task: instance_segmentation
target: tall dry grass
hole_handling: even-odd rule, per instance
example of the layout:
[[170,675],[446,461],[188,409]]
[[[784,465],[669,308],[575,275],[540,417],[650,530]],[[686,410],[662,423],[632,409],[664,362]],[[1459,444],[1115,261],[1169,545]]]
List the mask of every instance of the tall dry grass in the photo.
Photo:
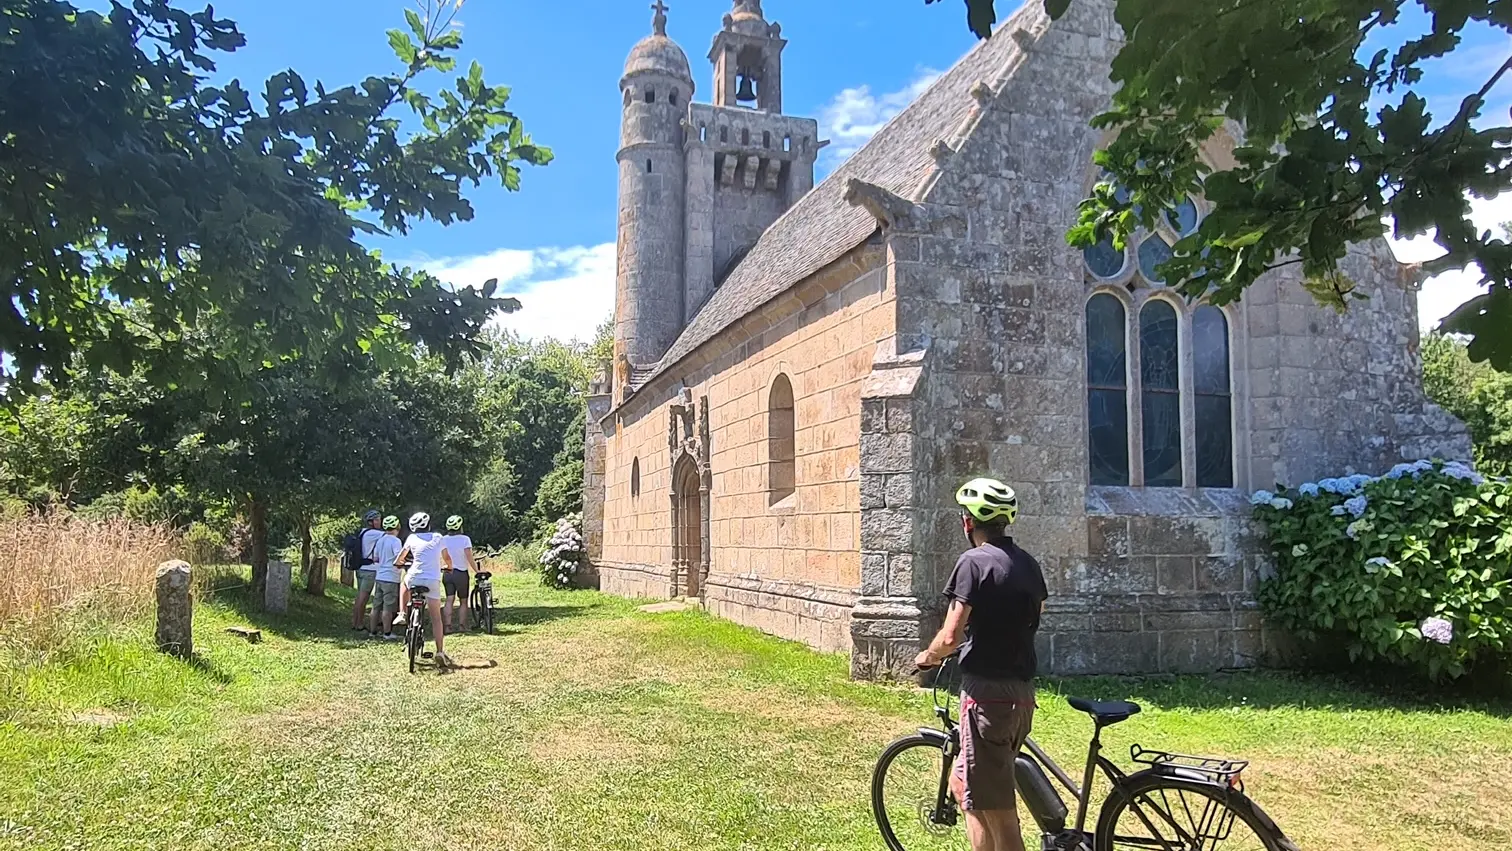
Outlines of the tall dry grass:
[[148,614],[154,606],[154,573],[160,563],[177,556],[182,540],[169,527],[134,523],[121,518],[85,519],[59,513],[33,513],[11,519],[0,528],[0,652],[0,663],[42,660],[83,635],[99,631],[101,627],[133,622]]

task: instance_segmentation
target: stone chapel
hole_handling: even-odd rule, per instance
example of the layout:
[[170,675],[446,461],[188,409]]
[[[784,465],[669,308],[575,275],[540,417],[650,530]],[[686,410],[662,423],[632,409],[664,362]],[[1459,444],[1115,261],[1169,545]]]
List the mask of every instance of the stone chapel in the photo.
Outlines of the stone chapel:
[[[1249,492],[1349,472],[1378,472],[1403,459],[1469,457],[1464,428],[1426,400],[1420,383],[1415,270],[1398,264],[1384,241],[1355,246],[1341,266],[1368,297],[1341,315],[1317,305],[1286,268],[1272,272],[1235,304],[1217,307],[1175,297],[1156,273],[1172,242],[1198,226],[1205,202],[1194,197],[1125,249],[1073,250],[1063,238],[1096,175],[1092,155],[1105,140],[1088,122],[1110,102],[1109,66],[1122,38],[1109,0],[1079,0],[1055,23],[1031,0],[817,186],[818,122],[783,114],[784,33],[755,0],[735,0],[712,41],[710,102],[702,103],[685,52],[666,35],[666,7],[657,0],[652,33],[633,46],[623,71],[614,360],[590,394],[584,498],[589,577],[608,593],[647,598],[689,597],[717,615],[826,650],[850,652],[854,677],[901,675],[942,618],[941,586],[963,544],[953,492],[962,480],[990,473],[1016,488],[1023,508],[1013,534],[1042,562],[1051,594],[1040,634],[1041,669],[1057,673],[1199,671],[1257,663],[1275,650],[1252,599],[1267,558],[1250,519]],[[1204,150],[1213,169],[1229,165],[1234,130]]]

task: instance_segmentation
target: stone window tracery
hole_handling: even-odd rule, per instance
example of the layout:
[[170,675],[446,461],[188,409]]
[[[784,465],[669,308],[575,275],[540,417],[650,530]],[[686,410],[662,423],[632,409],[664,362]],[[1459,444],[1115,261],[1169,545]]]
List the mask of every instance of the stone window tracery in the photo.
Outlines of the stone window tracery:
[[1086,303],[1087,398],[1089,477],[1092,485],[1151,487],[1235,487],[1233,405],[1230,320],[1224,310],[1207,304],[1187,305],[1160,277],[1159,266],[1170,257],[1176,241],[1195,232],[1201,220],[1199,202],[1189,199],[1160,217],[1154,230],[1138,230],[1121,251],[1108,240],[1083,250],[1084,269],[1091,294]]

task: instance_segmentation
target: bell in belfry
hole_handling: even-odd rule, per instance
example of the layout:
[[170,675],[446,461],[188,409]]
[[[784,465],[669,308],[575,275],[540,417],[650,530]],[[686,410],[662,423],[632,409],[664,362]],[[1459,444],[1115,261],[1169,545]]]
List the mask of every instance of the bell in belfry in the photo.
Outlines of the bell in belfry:
[[740,75],[739,80],[739,87],[736,96],[737,102],[751,102],[757,100],[757,96],[753,86],[753,81],[751,75],[747,72],[742,71]]

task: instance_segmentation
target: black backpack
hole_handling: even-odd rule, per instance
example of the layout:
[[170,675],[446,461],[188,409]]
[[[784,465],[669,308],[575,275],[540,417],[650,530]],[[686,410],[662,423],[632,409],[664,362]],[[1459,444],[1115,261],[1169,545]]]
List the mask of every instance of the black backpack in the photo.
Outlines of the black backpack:
[[367,527],[363,526],[343,540],[343,549],[341,557],[342,569],[354,572],[360,569],[365,563],[362,551],[362,539]]

